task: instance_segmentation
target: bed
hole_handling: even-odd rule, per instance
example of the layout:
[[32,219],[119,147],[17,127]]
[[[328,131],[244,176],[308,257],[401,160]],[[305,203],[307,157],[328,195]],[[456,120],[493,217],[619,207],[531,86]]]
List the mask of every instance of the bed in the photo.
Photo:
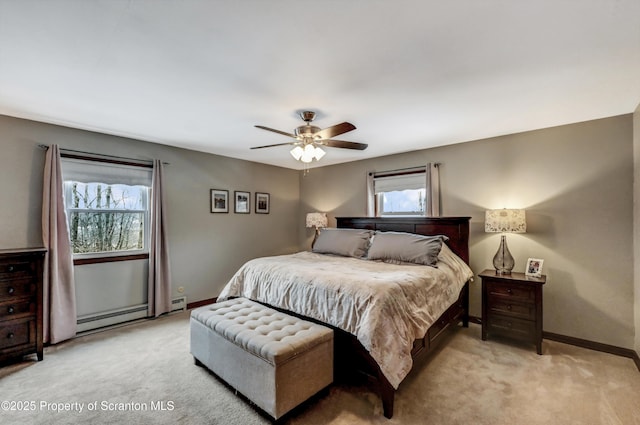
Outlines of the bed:
[[336,228],[323,231],[311,252],[254,259],[243,265],[223,289],[218,299],[223,300],[234,297],[245,297],[300,317],[328,325],[335,330],[335,376],[338,380],[355,369],[368,378],[380,395],[385,417],[392,418],[395,391],[414,365],[414,360],[432,350],[455,324],[468,325],[468,282],[473,274],[468,267],[469,217],[408,218],[371,218],[339,217]]

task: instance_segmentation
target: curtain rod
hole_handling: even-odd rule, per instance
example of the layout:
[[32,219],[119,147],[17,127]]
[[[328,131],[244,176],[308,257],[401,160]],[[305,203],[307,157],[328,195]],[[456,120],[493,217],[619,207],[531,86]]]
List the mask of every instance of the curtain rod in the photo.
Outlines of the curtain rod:
[[[426,171],[427,166],[417,166],[415,167],[411,167],[399,169],[382,171],[376,172],[369,172],[369,175],[374,176],[384,177],[404,174],[419,173]],[[434,167],[439,167],[442,163],[432,163]]]
[[[153,160],[138,159],[118,156],[105,154],[101,154],[84,151],[68,149],[64,148],[60,148],[61,153],[69,153],[73,154],[86,155],[99,158],[102,157],[107,158],[111,158],[115,160],[126,161],[130,161],[147,164],[152,164]],[[49,149],[49,145],[39,144],[38,143],[38,147],[45,150]],[[167,162],[163,162],[164,165],[171,165]]]

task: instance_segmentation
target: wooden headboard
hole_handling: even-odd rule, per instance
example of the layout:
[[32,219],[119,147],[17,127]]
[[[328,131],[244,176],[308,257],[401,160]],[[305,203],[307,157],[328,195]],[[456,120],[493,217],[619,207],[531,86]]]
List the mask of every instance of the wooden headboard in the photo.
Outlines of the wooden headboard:
[[388,231],[406,232],[424,235],[444,235],[449,237],[447,244],[451,249],[455,253],[468,264],[469,262],[469,248],[468,244],[469,234],[469,223],[470,217],[337,217],[337,228],[352,228]]

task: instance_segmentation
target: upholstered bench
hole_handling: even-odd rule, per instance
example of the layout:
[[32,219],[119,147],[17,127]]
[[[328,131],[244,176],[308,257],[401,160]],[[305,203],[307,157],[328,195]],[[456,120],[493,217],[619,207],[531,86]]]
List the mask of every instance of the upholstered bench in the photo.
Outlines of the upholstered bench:
[[244,298],[236,298],[202,307],[193,310],[190,318],[191,352],[198,364],[202,364],[274,418],[277,419],[333,382],[333,331],[329,328],[293,317]]

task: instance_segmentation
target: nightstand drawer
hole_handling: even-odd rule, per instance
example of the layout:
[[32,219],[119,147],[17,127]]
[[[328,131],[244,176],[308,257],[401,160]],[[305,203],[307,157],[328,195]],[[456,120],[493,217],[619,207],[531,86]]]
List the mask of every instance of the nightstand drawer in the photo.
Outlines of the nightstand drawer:
[[487,289],[487,295],[489,299],[503,298],[507,298],[515,301],[535,303],[535,288],[520,284],[504,284],[490,281],[486,283]]
[[506,336],[529,340],[531,340],[535,335],[535,322],[509,317],[497,315],[491,315],[487,321],[487,329],[490,334],[501,334]]
[[515,303],[510,301],[512,300],[496,297],[490,297],[487,301],[487,305],[490,313],[519,318],[527,320],[536,320],[536,305],[533,303]]
[[27,344],[35,340],[35,320],[28,321],[18,320],[17,321],[5,322],[0,330],[0,349],[7,349],[9,348]]

